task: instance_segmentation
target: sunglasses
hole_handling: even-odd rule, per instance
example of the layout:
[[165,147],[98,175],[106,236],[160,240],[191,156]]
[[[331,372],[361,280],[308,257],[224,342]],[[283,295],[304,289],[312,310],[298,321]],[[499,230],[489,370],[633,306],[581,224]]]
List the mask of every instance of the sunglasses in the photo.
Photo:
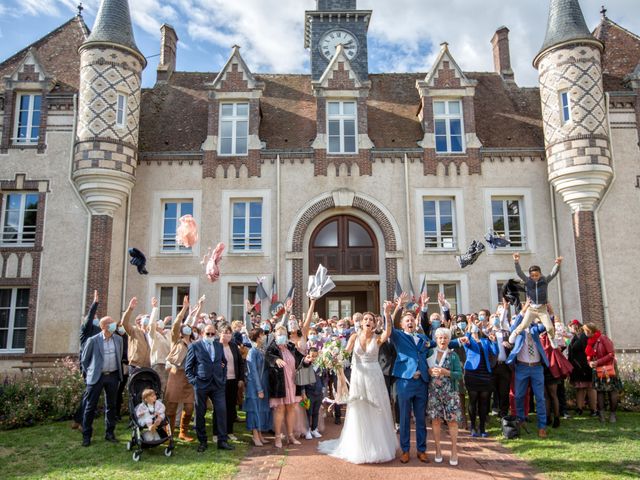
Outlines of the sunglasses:
[[213,333],[210,332],[205,334],[207,337],[214,337],[215,335],[215,333]]

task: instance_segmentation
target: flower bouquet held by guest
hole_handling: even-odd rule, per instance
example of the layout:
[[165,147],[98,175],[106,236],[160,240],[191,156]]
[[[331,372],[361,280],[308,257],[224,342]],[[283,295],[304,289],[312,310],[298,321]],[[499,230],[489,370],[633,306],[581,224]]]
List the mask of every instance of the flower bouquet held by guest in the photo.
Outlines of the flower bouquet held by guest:
[[583,326],[584,332],[588,338],[587,345],[585,350],[588,362],[593,371],[592,377],[594,386],[597,393],[597,401],[600,421],[605,423],[605,395],[608,394],[609,398],[610,413],[609,420],[612,424],[616,422],[616,413],[619,396],[619,393],[622,389],[622,383],[619,376],[613,343],[608,337],[600,332],[596,325],[590,323]]
[[520,265],[520,253],[514,253],[513,256],[516,272],[519,278],[525,283],[526,295],[531,301],[528,310],[519,326],[512,332],[508,342],[515,344],[515,338],[531,325],[536,318],[540,320],[544,326],[549,336],[552,346],[556,347],[554,339],[555,334],[555,328],[547,310],[547,292],[549,283],[553,280],[558,273],[563,259],[562,257],[556,258],[554,267],[548,276],[543,276],[540,267],[536,265],[530,266],[528,278],[524,273]]
[[378,362],[379,346],[388,340],[392,331],[392,323],[390,312],[393,306],[391,302],[385,302],[386,329],[380,336],[375,334],[376,324],[375,315],[370,312],[364,313],[359,333],[350,336],[346,350],[353,353],[352,362],[351,384],[348,397],[348,408],[343,429],[340,438],[319,443],[319,452],[357,464],[370,463],[385,463],[395,458],[398,445],[395,433],[390,402],[381,368]]
[[458,425],[462,419],[462,414],[460,400],[458,392],[459,381],[462,377],[462,368],[457,354],[448,348],[451,337],[451,331],[447,328],[438,328],[435,332],[436,348],[432,350],[427,360],[430,378],[427,413],[431,420],[436,450],[435,463],[442,463],[442,455],[440,443],[442,421],[447,422],[449,434],[451,439],[451,454],[449,463],[453,466],[458,465],[457,439]]
[[166,432],[159,428],[165,417],[165,407],[161,401],[157,399],[156,392],[152,389],[145,389],[142,393],[142,402],[136,408],[135,412],[139,426],[148,428],[142,434],[143,439],[148,442],[156,441],[167,436]]

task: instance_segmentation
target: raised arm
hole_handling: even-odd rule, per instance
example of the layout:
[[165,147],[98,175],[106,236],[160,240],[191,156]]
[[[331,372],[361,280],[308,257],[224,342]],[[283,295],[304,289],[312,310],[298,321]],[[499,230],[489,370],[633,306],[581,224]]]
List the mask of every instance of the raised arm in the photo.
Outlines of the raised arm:
[[81,324],[80,333],[80,344],[83,345],[90,336],[91,328],[93,324],[93,319],[95,316],[99,302],[98,301],[98,291],[94,289],[94,294],[93,301],[88,312],[86,316],[83,320]]
[[349,339],[346,347],[345,350],[346,351],[350,353],[352,352],[355,346],[355,342],[357,339],[357,333],[356,335],[355,333],[351,335]]
[[131,319],[132,313],[135,309],[137,305],[137,298],[133,297],[130,301],[128,306],[124,313],[120,321],[119,325],[122,325],[129,336],[132,336],[134,332],[134,323]]
[[444,293],[440,292],[438,294],[438,301],[445,321],[450,322],[451,322],[452,317],[451,316],[450,310],[451,308],[449,303],[446,299]]
[[183,299],[183,304],[182,308],[174,320],[172,327],[171,333],[172,343],[177,342],[181,336],[181,332],[182,324],[184,317],[189,307],[189,297],[185,296]]
[[391,337],[393,325],[390,315],[391,311],[393,307],[393,303],[389,301],[385,301],[383,306],[385,323],[385,329],[379,338],[379,345],[385,342]]
[[[306,344],[308,333],[315,309],[316,299],[310,299],[309,308],[306,315],[302,328],[302,336]],[[287,305],[291,301],[290,306],[292,306],[292,299],[287,299]]]
[[513,256],[515,267],[516,273],[521,280],[525,282],[527,282],[528,278],[527,277],[524,273],[520,265],[520,254],[518,253],[514,253]]
[[563,260],[563,257],[557,257],[555,261],[555,263],[549,275],[545,277],[547,284],[551,282],[557,275],[559,272],[560,266]]
[[393,315],[394,323],[394,327],[400,328],[401,311],[408,301],[409,297],[406,292],[402,292],[400,296],[396,300],[396,306]]
[[425,335],[429,335],[430,331],[430,325],[428,313],[428,306],[429,298],[425,291],[421,295],[419,300],[420,304],[420,325]]
[[158,300],[156,297],[152,297],[151,301],[152,307],[150,318],[150,334],[151,340],[153,343],[155,336],[157,329],[157,323],[159,315]]

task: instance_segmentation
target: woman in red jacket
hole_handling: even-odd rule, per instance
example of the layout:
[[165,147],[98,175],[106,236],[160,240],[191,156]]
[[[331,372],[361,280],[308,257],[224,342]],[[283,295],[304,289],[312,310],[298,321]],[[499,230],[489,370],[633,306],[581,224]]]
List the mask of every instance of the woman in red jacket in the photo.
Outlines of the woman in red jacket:
[[598,406],[600,421],[605,423],[605,393],[609,393],[610,413],[610,422],[615,424],[619,393],[622,389],[622,383],[619,376],[617,368],[614,347],[612,341],[598,330],[597,326],[593,324],[584,324],[583,329],[588,339],[585,351],[589,364],[593,370],[593,383],[597,393]]

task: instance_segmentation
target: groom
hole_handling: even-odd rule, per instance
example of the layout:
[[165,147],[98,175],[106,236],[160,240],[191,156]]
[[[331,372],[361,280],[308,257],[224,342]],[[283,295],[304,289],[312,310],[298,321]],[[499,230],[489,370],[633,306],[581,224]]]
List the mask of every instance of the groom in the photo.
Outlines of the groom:
[[[426,451],[427,440],[426,415],[429,375],[428,377],[427,353],[431,343],[430,339],[424,335],[417,333],[417,322],[412,312],[405,312],[401,317],[399,324],[400,329],[396,328],[392,330],[391,340],[397,352],[393,373],[396,380],[397,398],[399,406],[400,420],[400,443],[402,454],[400,459],[402,463],[409,463],[410,437],[410,422],[412,409],[415,419],[416,429],[417,457],[421,462],[429,463]],[[408,295],[404,293],[397,299],[396,313],[408,299]],[[421,303],[424,309],[428,301],[426,295],[424,301],[421,297]],[[394,311],[393,317],[397,318]]]

